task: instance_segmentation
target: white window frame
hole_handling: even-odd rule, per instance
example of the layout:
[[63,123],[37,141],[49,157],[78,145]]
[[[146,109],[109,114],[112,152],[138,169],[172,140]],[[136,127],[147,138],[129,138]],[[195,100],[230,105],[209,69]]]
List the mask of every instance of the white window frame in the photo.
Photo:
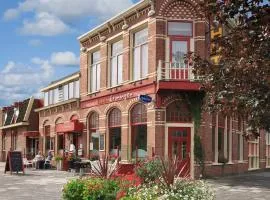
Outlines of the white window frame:
[[[114,87],[119,85],[122,84],[123,80],[123,40],[120,40],[111,44],[111,51],[110,68],[110,87]],[[122,43],[122,47],[121,51],[118,52],[114,54],[113,50],[113,46],[120,42]],[[112,81],[114,76],[113,71],[113,60],[116,59],[116,82],[114,85]]]
[[[134,31],[133,38],[133,65],[132,76],[132,80],[134,80],[134,81],[146,78],[149,72],[148,67],[149,69],[148,58],[149,60],[148,49],[148,39],[149,31],[148,27],[145,28],[139,31],[135,32]],[[145,31],[147,28],[147,40],[144,42],[140,43],[137,45],[135,44],[136,40],[136,34],[140,32]],[[137,69],[135,65],[135,58],[136,60],[135,52],[138,48],[139,50],[139,68],[140,70],[139,77],[135,77],[136,75],[135,70]],[[143,68],[143,58],[146,56],[146,69]],[[143,48],[146,47],[147,47],[147,55],[145,55],[143,53]],[[143,74],[144,70],[147,73]]]
[[44,92],[44,105],[47,106],[49,105],[49,92],[47,91],[48,92]]
[[258,139],[254,139],[253,141],[249,141],[248,144],[248,154],[249,152],[248,156],[249,170],[258,169],[259,169],[259,163],[260,165],[259,156],[259,142],[260,138],[256,138]]
[[270,133],[269,132],[265,132],[266,144],[266,167],[269,168],[270,168]]
[[[98,51],[93,52],[89,55],[91,55],[91,63],[90,61],[91,65],[89,67],[89,84],[90,82],[89,87],[90,85],[89,90],[89,92],[92,93],[98,92],[100,89],[101,75],[100,77],[101,68],[100,63],[101,65],[101,57],[98,61],[94,62],[93,60],[93,56],[94,54],[99,52],[100,55],[100,50],[96,50]],[[93,74],[95,74],[95,85],[93,85],[92,81],[92,77],[94,77]],[[93,68],[95,68],[94,72],[93,73]]]

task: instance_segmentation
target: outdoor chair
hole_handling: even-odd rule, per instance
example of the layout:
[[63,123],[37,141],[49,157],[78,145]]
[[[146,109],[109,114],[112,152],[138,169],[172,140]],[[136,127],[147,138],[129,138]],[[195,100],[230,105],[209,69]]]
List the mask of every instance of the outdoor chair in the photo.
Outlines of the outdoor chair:
[[33,162],[28,160],[26,159],[28,158],[23,158],[23,163],[26,168],[33,167]]

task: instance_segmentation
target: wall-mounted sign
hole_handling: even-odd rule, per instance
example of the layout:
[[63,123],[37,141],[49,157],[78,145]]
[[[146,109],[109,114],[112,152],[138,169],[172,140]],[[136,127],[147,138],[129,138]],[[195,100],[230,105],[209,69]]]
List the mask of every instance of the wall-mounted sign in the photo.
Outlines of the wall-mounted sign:
[[140,94],[139,99],[142,103],[148,103],[152,102],[152,97],[148,95],[141,95]]

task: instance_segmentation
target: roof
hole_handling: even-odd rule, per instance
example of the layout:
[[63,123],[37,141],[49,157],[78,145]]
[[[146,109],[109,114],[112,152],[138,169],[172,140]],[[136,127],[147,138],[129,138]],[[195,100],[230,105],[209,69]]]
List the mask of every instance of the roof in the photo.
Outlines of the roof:
[[[35,107],[39,107],[41,106],[40,101],[39,99],[34,99],[33,97],[29,97],[31,98],[26,99],[21,102],[17,102],[13,105],[6,107],[2,108],[4,116],[5,114],[7,115],[3,125],[0,129],[4,129],[7,128],[27,124],[24,122],[28,122],[29,116],[33,106]],[[19,109],[19,113],[17,119],[14,119],[14,108],[18,108]]]
[[41,92],[44,92],[48,90],[52,89],[56,87],[72,80],[79,79],[80,75],[80,71],[78,71],[74,73],[59,79],[51,82],[48,86],[42,89],[41,88]]
[[125,16],[130,14],[130,12],[139,8],[144,5],[149,4],[149,1],[145,0],[142,0],[137,3],[133,5],[127,9],[121,12],[110,19],[99,25],[87,32],[78,37],[77,39],[80,41],[86,38],[86,37],[103,29],[106,28],[108,23],[116,21],[120,19],[122,20]]

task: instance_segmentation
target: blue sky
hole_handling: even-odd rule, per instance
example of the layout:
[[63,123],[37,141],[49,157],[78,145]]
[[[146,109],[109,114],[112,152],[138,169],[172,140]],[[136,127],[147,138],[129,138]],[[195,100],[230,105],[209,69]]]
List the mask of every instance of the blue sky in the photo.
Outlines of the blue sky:
[[139,0],[42,0],[22,0],[18,1],[14,0],[1,2],[0,11],[0,106],[8,105],[15,101],[20,101],[32,95],[40,96],[39,90],[54,80],[79,70],[79,44],[76,38],[122,10],[130,6]]

